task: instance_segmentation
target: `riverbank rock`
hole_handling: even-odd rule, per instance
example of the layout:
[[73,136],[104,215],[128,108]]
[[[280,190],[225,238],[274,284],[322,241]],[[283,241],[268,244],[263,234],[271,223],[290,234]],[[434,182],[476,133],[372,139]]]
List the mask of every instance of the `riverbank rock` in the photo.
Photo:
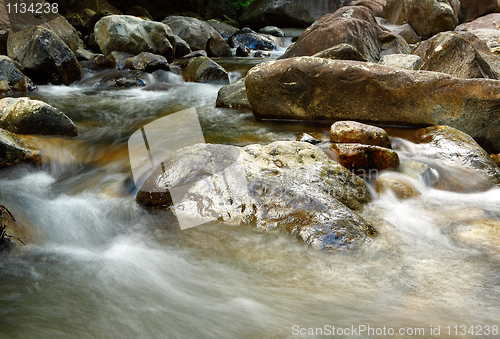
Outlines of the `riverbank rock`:
[[336,153],[338,162],[346,168],[363,177],[371,176],[373,171],[392,170],[396,170],[399,166],[399,158],[396,152],[390,149],[383,147],[359,144],[360,143],[333,143],[330,148],[330,150]]
[[382,128],[353,121],[339,121],[332,124],[330,131],[330,141],[336,143],[358,143],[366,145],[381,146],[379,147],[391,148],[391,143],[387,132]]
[[82,71],[72,50],[56,35],[51,31],[42,27],[34,27],[22,31],[9,33],[8,43],[7,48],[9,57],[19,61],[24,68],[25,74],[31,78],[36,84],[44,84],[48,83],[69,85],[74,82],[80,80],[82,76]]
[[424,62],[420,56],[411,54],[392,54],[390,55],[385,55],[380,59],[379,64],[381,65],[401,68],[409,70],[420,70]]
[[313,2],[306,0],[254,0],[248,7],[238,20],[241,25],[257,29],[266,26],[291,27],[308,27],[319,18],[325,14],[334,12],[341,7],[348,4],[350,0],[340,1],[342,0],[317,0]]
[[[165,161],[165,172],[159,170],[148,179],[157,191],[183,189],[186,194],[176,205],[177,209],[196,219],[211,217],[232,224],[246,224],[256,222],[258,229],[265,231],[286,231],[300,238],[305,242],[319,249],[348,249],[356,246],[376,235],[376,230],[355,212],[371,199],[365,183],[360,179],[330,159],[318,148],[307,143],[297,142],[275,142],[268,145],[250,145],[243,148],[225,145],[200,144],[184,148],[178,151]],[[166,194],[140,191],[135,199],[142,205],[155,203],[155,195]],[[157,201],[167,207],[173,203],[163,198]],[[240,180],[236,180],[236,173],[246,181],[246,187],[242,187]],[[211,202],[197,208],[196,201],[204,201]],[[237,184],[238,189],[228,189],[224,182],[229,186]],[[225,170],[225,179],[220,178]]]
[[198,56],[200,57],[191,58],[188,63],[185,67],[183,72],[184,78],[187,81],[216,84],[223,85],[229,84],[229,74],[218,64],[211,59],[207,57],[203,56]]
[[391,23],[401,25],[407,22],[422,39],[426,39],[438,33],[446,31],[453,30],[458,25],[458,15],[461,3],[457,0],[388,0],[384,8],[381,16]]
[[246,92],[245,83],[245,78],[242,78],[231,84],[226,85],[221,88],[218,93],[216,103],[216,107],[226,108],[243,109],[250,109]]
[[354,120],[366,123],[421,126],[446,124],[469,134],[491,153],[500,150],[500,140],[497,135],[500,125],[500,88],[496,80],[478,79],[462,79],[435,72],[412,71],[369,63],[343,60],[333,60],[311,57],[300,57],[262,63],[249,70],[245,83],[248,98],[256,119],[330,120]]
[[207,55],[210,57],[232,57],[232,52],[230,47],[226,41],[218,32],[214,32],[211,38],[207,41],[206,48]]
[[163,56],[146,52],[143,52],[138,55],[134,57],[128,58],[125,62],[124,68],[134,70],[139,70],[145,72],[151,73],[157,70],[161,70],[170,71],[169,61]]
[[[410,136],[410,141],[427,145],[425,151],[425,155],[438,160],[446,165],[481,172],[495,184],[500,185],[500,169],[495,163],[488,153],[469,135],[454,128],[447,126],[433,126],[417,130]],[[458,180],[463,181],[463,178]]]
[[379,60],[381,48],[381,43],[379,39],[380,30],[373,15],[370,10],[364,7],[344,7],[334,13],[325,15],[320,18],[312,25],[306,29],[294,44],[293,43],[279,59],[289,58],[297,56],[310,56],[329,48],[342,44],[349,44],[356,48],[367,60],[374,62]]
[[172,62],[174,58],[174,50],[168,38],[172,39],[172,32],[169,27],[161,23],[152,21],[147,21],[136,17],[123,15],[111,15],[102,18],[97,22],[94,28],[95,37],[96,41],[104,55],[107,55],[113,51],[121,51],[137,55],[143,52],[148,52],[161,55],[167,58],[168,62]]
[[13,133],[26,134],[56,135],[73,137],[78,134],[76,127],[72,121],[63,113],[57,109],[41,101],[34,100],[24,97],[21,98],[5,98],[0,100],[0,127]]
[[267,26],[262,28],[258,31],[259,33],[271,35],[277,37],[284,37],[285,35],[283,31],[279,28],[275,26]]
[[22,142],[17,139],[15,135],[7,131],[0,128],[0,168],[6,167],[21,163],[37,164],[41,164],[41,157],[39,152],[34,150],[28,149]]
[[[196,18],[181,16],[167,16],[162,22],[172,30],[173,34],[177,35],[185,41],[190,47],[192,51],[199,50],[207,50],[207,44],[212,38],[219,43],[218,49],[222,51],[220,57],[228,56],[229,47],[217,30],[205,22]],[[214,46],[211,46],[212,52],[216,52]]]
[[257,50],[265,50],[269,51],[278,49],[280,47],[284,47],[282,41],[274,36],[267,34],[257,33],[249,28],[247,27],[236,31],[228,40],[229,47],[236,48],[240,46],[245,46],[250,49]]
[[21,72],[20,65],[15,63],[12,59],[4,55],[0,55],[0,83],[5,82],[5,92],[15,91],[22,92],[26,92],[35,90],[37,88],[35,84],[26,76]]
[[494,12],[498,7],[498,0],[460,0],[460,4],[459,21],[462,23],[471,21],[486,14]]
[[422,43],[418,47],[413,53],[421,57],[425,61],[420,69],[423,70],[446,73],[456,77],[465,78],[477,78],[500,79],[500,59],[490,51],[486,44],[480,40],[473,34],[466,32],[444,32],[436,35]]
[[173,37],[173,41],[172,45],[174,49],[175,57],[176,58],[181,58],[186,55],[192,52],[190,47],[189,46],[183,39],[178,36],[174,34]]

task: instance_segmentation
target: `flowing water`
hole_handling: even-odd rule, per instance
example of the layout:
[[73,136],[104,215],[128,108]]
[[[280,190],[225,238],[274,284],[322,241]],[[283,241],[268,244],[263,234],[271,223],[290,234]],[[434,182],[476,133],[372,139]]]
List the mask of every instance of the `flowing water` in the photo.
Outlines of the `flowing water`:
[[[135,187],[131,179],[127,148],[128,137],[140,127],[158,118],[186,108],[197,107],[206,142],[240,145],[295,139],[300,132],[313,132],[328,137],[328,125],[287,122],[257,122],[251,112],[213,108],[219,87],[205,84],[185,83],[176,74],[158,72],[147,79],[147,84],[163,81],[175,84],[171,90],[159,92],[142,89],[96,90],[92,86],[103,74],[88,75],[80,84],[72,86],[43,86],[30,97],[45,101],[63,111],[77,124],[79,136],[74,139],[24,136],[24,142],[43,150],[45,162],[38,168],[22,166],[0,171],[0,203],[10,207],[28,244],[0,256],[0,338],[277,338],[312,337],[306,329],[328,328],[393,328],[400,337],[410,337],[422,328],[421,337],[431,337],[431,328],[439,328],[443,337],[471,338],[477,335],[469,332],[471,325],[482,326],[482,337],[496,337],[493,325],[500,326],[500,255],[499,251],[500,190],[494,189],[480,193],[462,194],[432,189],[415,180],[420,196],[402,202],[389,194],[377,198],[364,209],[363,216],[379,230],[380,236],[356,252],[318,252],[287,235],[257,232],[252,226],[229,226],[209,224],[182,231],[171,214],[146,212],[134,202]],[[233,71],[233,78],[243,75],[250,65],[227,60],[225,66]],[[361,337],[372,337],[372,332],[354,333]]]

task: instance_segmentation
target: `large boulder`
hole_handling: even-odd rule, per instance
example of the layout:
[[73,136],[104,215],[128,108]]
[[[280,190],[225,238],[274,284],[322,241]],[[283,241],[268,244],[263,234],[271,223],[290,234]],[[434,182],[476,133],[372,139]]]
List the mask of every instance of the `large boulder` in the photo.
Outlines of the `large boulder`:
[[425,61],[420,69],[423,70],[447,73],[453,76],[464,78],[479,78],[500,79],[500,59],[490,51],[486,44],[480,40],[473,34],[466,32],[444,32],[436,35],[422,43],[418,47],[413,53],[421,57]]
[[123,15],[112,15],[101,18],[96,24],[94,29],[96,41],[104,55],[107,55],[113,51],[121,51],[137,55],[143,52],[147,52],[162,55],[172,62],[174,57],[174,51],[169,39],[172,39],[172,32],[168,26],[158,22],[144,20],[136,17]]
[[[34,15],[18,13],[15,16],[14,13],[9,14],[6,9],[4,0],[0,0],[0,29],[7,31],[11,31],[14,33],[37,26],[41,26],[50,30],[56,35],[74,52],[76,51],[79,45],[79,39],[78,34],[74,27],[61,15],[56,11],[55,13],[51,11],[47,13],[43,11]],[[36,3],[40,3],[44,6],[51,6],[46,0],[41,0]]]
[[186,81],[198,82],[203,83],[209,83],[222,85],[229,84],[229,74],[218,64],[211,59],[207,57],[203,56],[198,57],[190,59],[183,72],[184,77]]
[[16,133],[25,134],[57,135],[74,137],[78,134],[77,130],[73,122],[63,113],[57,109],[41,101],[28,99],[30,98],[23,97],[19,98],[5,98],[0,100],[0,128]]
[[325,58],[330,59],[351,60],[362,61],[367,61],[367,59],[353,46],[349,44],[343,43],[333,47],[323,50],[313,55],[315,57]]
[[7,48],[9,57],[19,61],[24,68],[26,73],[36,84],[45,84],[49,82],[55,84],[63,84],[68,85],[81,79],[82,75],[82,71],[72,50],[55,34],[49,29],[39,26],[27,29],[17,32],[11,32],[9,35]]
[[226,44],[226,48],[219,46],[219,48],[227,55],[216,55],[219,56],[228,56],[226,52],[230,49],[225,42],[220,40],[224,40],[216,29],[205,22],[196,18],[180,16],[168,16],[161,22],[170,27],[175,35],[177,35],[185,41],[193,51],[198,50],[207,50],[207,44],[212,38],[216,39],[220,45]]
[[298,56],[310,56],[329,48],[345,43],[353,46],[368,60],[374,62],[379,60],[381,48],[381,44],[379,37],[381,30],[370,10],[364,7],[344,7],[331,14],[324,15],[304,31],[295,43],[290,46],[280,59]]
[[30,149],[25,146],[21,141],[17,139],[15,135],[11,133],[0,128],[0,168],[2,168],[13,165],[21,163],[25,163],[38,164],[41,162],[41,157],[39,152]]
[[225,39],[227,39],[237,31],[238,29],[226,23],[213,19],[209,20],[205,22],[210,25],[212,27]]
[[440,32],[452,30],[458,25],[458,14],[460,7],[460,2],[457,0],[388,0],[383,10],[382,17],[389,21],[390,23],[400,25],[407,23],[411,25],[416,32],[422,39],[426,39]]
[[411,44],[415,44],[421,41],[420,37],[418,35],[412,27],[407,23],[399,25],[392,24],[385,19],[380,17],[376,17],[377,23],[382,27],[390,31],[395,34],[399,35],[404,38],[407,43]]
[[147,190],[141,190],[136,198],[139,203],[152,207],[159,206],[167,209],[173,202],[167,190],[176,193],[182,191],[186,193],[176,199],[174,211],[182,211],[182,216],[178,213],[178,217],[200,220],[209,217],[232,224],[249,224],[256,221],[257,228],[264,231],[282,231],[289,232],[318,249],[348,249],[363,243],[378,233],[373,227],[356,213],[366,202],[370,201],[370,195],[364,182],[337,163],[331,160],[319,148],[304,142],[275,142],[268,145],[250,145],[243,148],[225,145],[199,144],[181,149],[164,161],[164,170],[159,169],[149,177]]
[[23,92],[31,91],[36,89],[36,85],[26,76],[21,72],[20,65],[7,56],[0,55],[0,82],[6,82],[6,87],[7,91],[11,91],[11,90]]
[[332,13],[341,7],[348,4],[351,0],[318,0],[314,1],[306,0],[254,0],[248,7],[238,20],[241,25],[250,27],[256,29],[271,25],[281,27],[308,27],[315,21],[322,16],[328,13]]
[[498,0],[460,0],[460,4],[459,21],[463,23],[464,22],[468,22],[473,20],[486,14],[494,12],[499,6]]
[[462,79],[435,72],[412,71],[369,63],[308,57],[293,58],[262,63],[249,70],[245,83],[249,102],[257,119],[331,120],[354,120],[368,123],[406,125],[449,125],[469,134],[490,151],[500,150],[500,87],[496,80],[474,79]]

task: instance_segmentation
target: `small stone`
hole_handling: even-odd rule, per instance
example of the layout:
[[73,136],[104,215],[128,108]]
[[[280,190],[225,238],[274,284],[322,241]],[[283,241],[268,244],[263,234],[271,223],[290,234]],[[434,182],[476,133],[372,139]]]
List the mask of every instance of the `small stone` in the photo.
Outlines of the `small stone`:
[[332,124],[330,131],[330,141],[338,143],[358,143],[366,145],[371,145],[389,148],[391,148],[391,143],[388,134],[381,128],[353,121],[339,121]]
[[382,194],[388,191],[392,191],[398,199],[408,199],[420,195],[420,193],[415,186],[410,183],[409,180],[405,180],[404,178],[388,177],[383,176],[377,178],[375,182],[374,187],[378,194]]
[[396,152],[387,148],[376,146],[348,143],[335,143],[329,148],[338,155],[338,162],[346,168],[361,176],[368,176],[370,177],[378,171],[385,170],[396,170],[399,166],[399,158]]
[[301,133],[297,138],[296,141],[305,142],[309,143],[314,145],[315,144],[321,143],[321,139],[310,134],[305,133]]

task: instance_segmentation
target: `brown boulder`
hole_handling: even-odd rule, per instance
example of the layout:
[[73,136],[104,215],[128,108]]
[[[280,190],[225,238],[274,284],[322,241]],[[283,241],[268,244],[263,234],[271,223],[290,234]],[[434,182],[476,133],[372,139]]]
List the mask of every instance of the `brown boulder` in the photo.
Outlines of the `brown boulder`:
[[463,23],[464,22],[468,22],[473,20],[486,14],[494,12],[498,7],[498,0],[460,0],[460,4],[459,21]]
[[385,19],[380,17],[376,17],[377,23],[382,27],[390,31],[394,34],[401,35],[399,36],[403,37],[408,44],[415,44],[421,41],[420,37],[418,35],[412,27],[407,23],[399,25],[392,24]]
[[330,59],[348,60],[367,61],[367,59],[353,46],[349,44],[343,43],[324,50],[317,53],[312,56],[316,57]]
[[128,58],[125,62],[124,68],[129,69],[142,71],[151,73],[157,70],[162,70],[169,71],[170,67],[168,62],[166,58],[160,55],[150,53],[146,52],[143,52],[138,55],[134,57]]
[[340,121],[333,123],[330,129],[330,140],[335,143],[358,143],[366,145],[370,145],[391,148],[391,143],[388,134],[382,128],[353,121]]
[[400,25],[407,23],[411,25],[416,32],[422,39],[426,39],[440,32],[452,30],[458,25],[458,13],[461,3],[457,0],[388,0],[383,10],[382,17],[389,21],[390,23]]
[[370,10],[365,7],[353,6],[349,7],[342,8],[334,13],[325,15],[319,19],[312,25],[305,30],[295,43],[290,46],[280,59],[289,58],[297,56],[307,56],[312,55],[329,48],[345,43],[353,46],[368,60],[374,62],[378,61],[380,55],[381,45],[379,38],[379,34],[381,30]]
[[486,43],[490,49],[500,46],[500,13],[493,13],[487,15],[483,17],[478,18],[474,21],[462,24],[456,27],[454,31],[467,31],[474,34],[480,39]]
[[263,119],[325,120],[333,121],[342,120],[354,120],[369,123],[403,125],[432,125],[447,124],[469,134],[491,151],[500,150],[500,87],[496,80],[477,79],[462,79],[435,72],[413,71],[357,61],[333,60],[311,57],[299,57],[262,63],[252,68],[248,73],[245,83],[249,102],[256,118]]
[[399,165],[399,158],[396,152],[387,148],[383,147],[350,143],[335,143],[331,145],[330,150],[336,153],[338,162],[346,168],[350,170],[354,173],[363,177],[374,175],[374,171],[389,170],[396,170]]
[[420,69],[430,71],[441,72],[462,78],[481,78],[498,79],[500,74],[500,60],[489,49],[485,43],[480,40],[473,34],[466,32],[444,32],[436,35],[422,43],[413,53],[421,57],[425,61]]

